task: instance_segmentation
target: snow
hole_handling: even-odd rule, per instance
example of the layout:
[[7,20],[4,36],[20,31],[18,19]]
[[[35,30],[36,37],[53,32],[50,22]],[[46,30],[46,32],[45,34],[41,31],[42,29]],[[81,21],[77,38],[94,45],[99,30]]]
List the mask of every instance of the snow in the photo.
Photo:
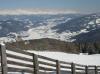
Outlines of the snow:
[[[79,34],[89,32],[85,29],[81,30],[82,31],[74,32],[67,31],[60,33],[55,32],[57,31],[57,29],[53,30],[55,29],[51,29],[55,26],[57,26],[57,24],[60,24],[54,21],[61,20],[64,18],[62,16],[61,18],[49,19],[48,19],[43,22],[48,24],[47,25],[43,25],[33,28],[30,29],[26,32],[25,32],[28,36],[22,39],[25,40],[36,39],[47,38],[51,38],[63,41],[71,42],[75,40],[76,39],[71,39],[71,37],[73,37]],[[64,22],[69,20],[72,18],[69,18],[64,21]]]
[[72,62],[79,64],[86,65],[100,65],[100,61],[99,63],[100,59],[100,54],[89,55],[83,54],[72,54],[60,52],[55,52],[43,51],[45,52],[39,51],[29,51],[27,52],[35,53],[39,55],[45,56],[51,58],[56,59],[61,61]]
[[[38,25],[38,26],[33,27],[35,24],[32,22],[33,21],[27,18],[28,19],[24,19],[24,24],[26,21],[26,23],[28,22],[27,26],[26,24],[24,28],[28,28],[28,30],[26,31],[15,32],[16,35],[14,36],[18,35],[21,36],[23,40],[37,39],[46,38],[50,38],[59,40],[63,41],[72,42],[76,40],[77,39],[73,39],[71,38],[82,33],[86,33],[90,31],[86,31],[90,29],[89,28],[93,27],[95,30],[96,25],[94,25],[94,21],[90,21],[88,24],[84,24],[85,27],[87,27],[80,30],[72,32],[73,31],[67,30],[64,31],[60,33],[56,32],[60,30],[61,29],[54,29],[52,28],[59,25],[59,24],[67,22],[67,21],[73,19],[68,17],[69,18],[67,18],[63,16],[59,17],[61,18],[56,17],[50,18],[48,18],[44,20],[41,21],[43,22],[39,22]],[[9,37],[0,37],[0,41],[9,42],[14,40],[14,38],[10,38],[10,37],[10,33],[8,33]],[[16,13],[17,11],[22,13],[23,12],[24,14],[24,10],[26,13],[28,10],[27,8],[27,10],[23,9],[16,9]],[[33,10],[34,9],[29,9],[29,12],[31,11],[31,12],[35,13],[35,11],[43,11],[41,10],[37,10],[39,9]],[[14,19],[19,21],[23,21],[15,17]],[[100,21],[100,19],[98,19],[97,18],[96,23],[99,23]],[[8,22],[6,23],[12,26],[13,24],[10,23],[12,22]],[[3,28],[4,27],[0,26],[0,30],[3,30]],[[2,10],[5,11],[14,11],[12,10]],[[49,10],[46,10],[43,12],[48,11],[49,13]],[[98,28],[99,26],[100,24],[98,24]],[[15,34],[11,34],[12,35],[13,35]],[[2,12],[1,10],[0,12]],[[28,14],[27,12],[26,14]],[[21,23],[20,25],[22,25]],[[55,11],[56,13],[56,10]]]
[[15,42],[15,39],[6,37],[1,37],[0,39],[0,43],[5,42],[13,42],[11,41]]
[[94,24],[94,21],[91,21],[87,24]]
[[90,32],[86,30],[88,29],[82,29],[80,33],[85,33]]
[[[45,51],[39,51],[27,50],[27,52],[34,53],[38,55],[40,55],[51,58],[62,61],[69,62],[71,63],[72,62],[79,64],[86,65],[100,65],[100,54],[89,55],[85,54],[73,54],[61,52]],[[21,54],[14,52],[12,54],[12,51],[8,51],[6,52],[14,55],[17,55],[22,57],[31,58],[32,60],[32,57],[30,56],[26,56],[28,55]],[[17,59],[13,59],[9,58],[7,59],[15,60]],[[18,59],[17,62],[19,62]],[[24,60],[24,62],[25,62],[25,61]]]
[[0,45],[4,46],[6,45],[2,42],[0,42]]
[[96,23],[99,23],[98,25],[100,25],[100,20],[99,18],[98,20],[97,18]]

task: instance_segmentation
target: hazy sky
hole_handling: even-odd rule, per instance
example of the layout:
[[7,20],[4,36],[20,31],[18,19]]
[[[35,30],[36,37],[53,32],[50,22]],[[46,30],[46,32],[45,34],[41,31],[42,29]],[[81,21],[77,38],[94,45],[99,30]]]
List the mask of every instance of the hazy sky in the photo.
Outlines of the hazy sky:
[[13,8],[48,8],[53,9],[51,8],[56,9],[57,8],[69,10],[84,12],[99,12],[100,10],[100,0],[0,0],[0,8],[2,9],[6,8],[4,9]]

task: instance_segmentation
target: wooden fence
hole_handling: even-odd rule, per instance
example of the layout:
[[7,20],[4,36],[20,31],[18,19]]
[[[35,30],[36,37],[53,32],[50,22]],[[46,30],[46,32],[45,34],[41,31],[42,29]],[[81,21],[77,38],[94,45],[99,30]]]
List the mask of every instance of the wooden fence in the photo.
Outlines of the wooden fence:
[[0,67],[1,71],[0,74],[8,74],[12,72],[12,73],[19,72],[22,74],[28,73],[31,74],[53,74],[51,73],[60,74],[99,74],[100,68],[100,66],[89,66],[83,65],[72,63],[67,62],[63,61],[56,60],[54,59],[39,55],[37,55],[33,53],[31,53],[17,49],[9,49],[5,48],[5,46],[4,45],[0,45],[0,54],[1,58],[0,59],[1,63]]

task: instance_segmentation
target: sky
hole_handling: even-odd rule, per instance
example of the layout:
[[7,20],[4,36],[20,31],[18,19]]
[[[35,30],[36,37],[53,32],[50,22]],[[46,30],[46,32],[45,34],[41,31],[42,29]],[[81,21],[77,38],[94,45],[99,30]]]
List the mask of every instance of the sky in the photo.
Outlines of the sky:
[[100,0],[0,0],[0,9],[10,9],[25,8],[40,8],[55,9],[60,9],[71,10],[80,12],[85,13],[89,13],[100,12]]

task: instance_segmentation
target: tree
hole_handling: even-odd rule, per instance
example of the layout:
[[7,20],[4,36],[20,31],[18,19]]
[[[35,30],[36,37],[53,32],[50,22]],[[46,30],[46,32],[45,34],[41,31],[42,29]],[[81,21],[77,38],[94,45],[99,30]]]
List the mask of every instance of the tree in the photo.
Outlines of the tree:
[[23,40],[21,36],[17,35],[15,40],[18,42],[18,41],[22,41]]

